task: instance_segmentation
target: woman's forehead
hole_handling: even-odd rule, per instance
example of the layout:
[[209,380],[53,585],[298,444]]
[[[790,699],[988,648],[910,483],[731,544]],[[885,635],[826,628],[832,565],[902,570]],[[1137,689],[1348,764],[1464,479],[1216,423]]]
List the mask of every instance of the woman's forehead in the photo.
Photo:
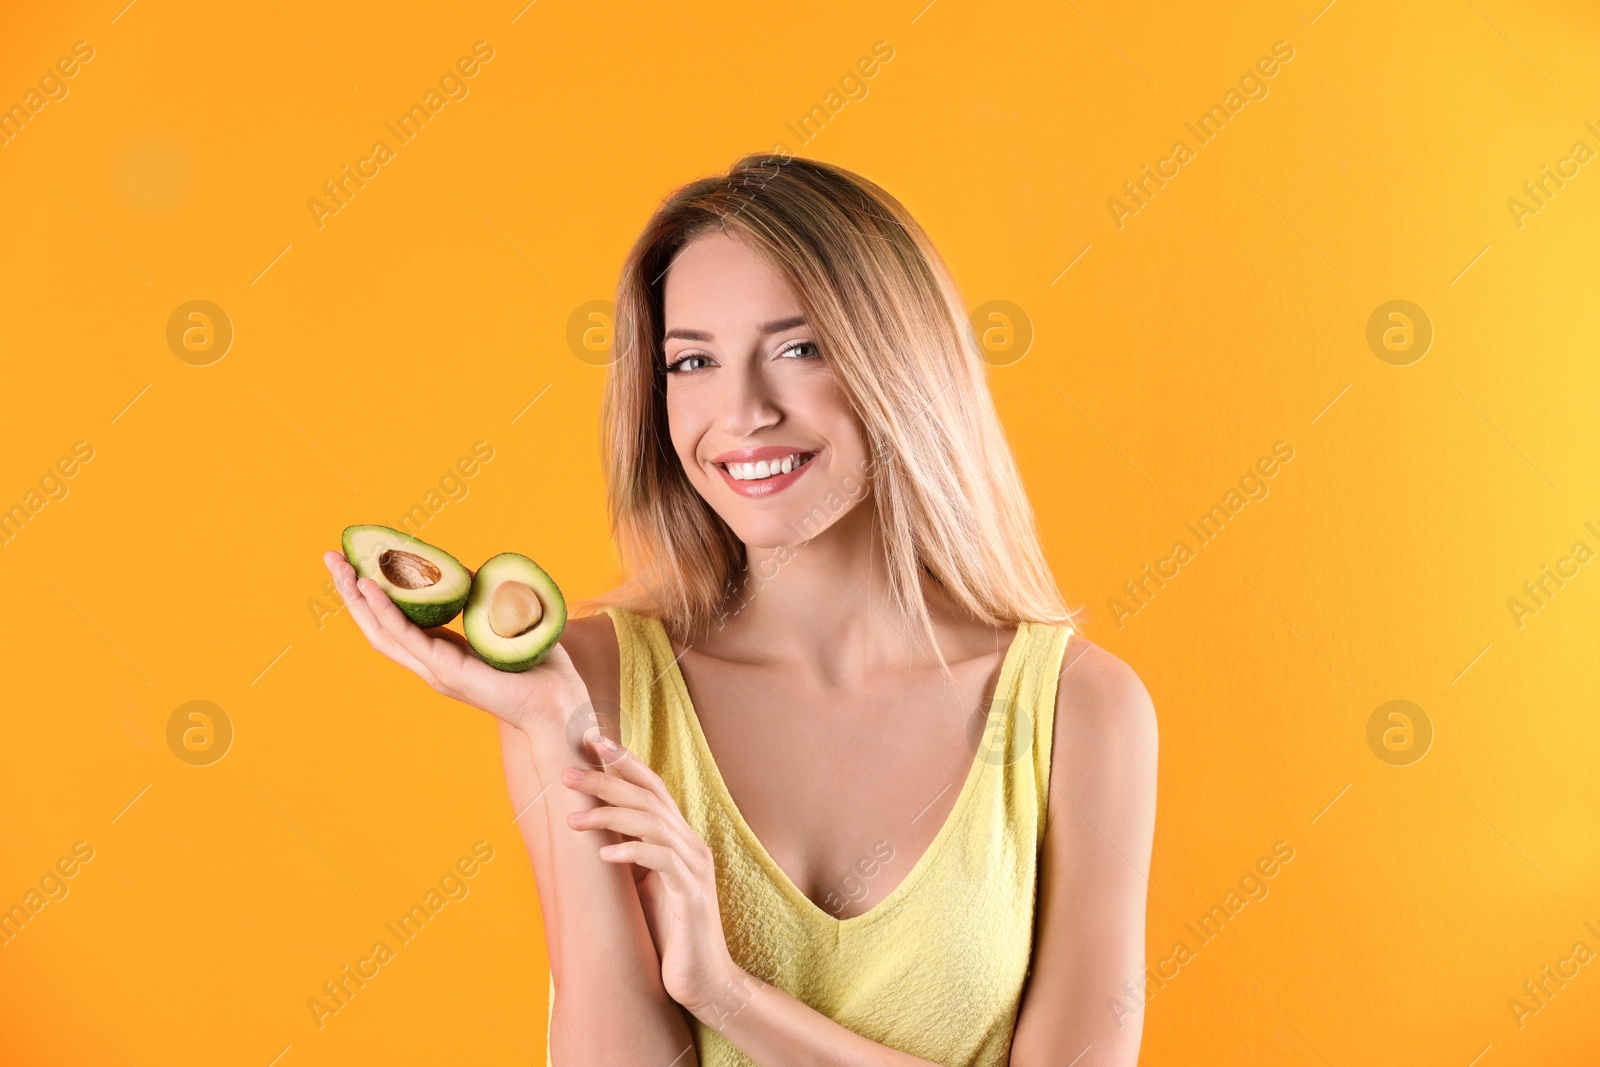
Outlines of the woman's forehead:
[[720,330],[746,329],[799,315],[800,303],[784,275],[743,242],[719,233],[696,238],[676,255],[667,271],[663,299],[666,329],[716,333]]

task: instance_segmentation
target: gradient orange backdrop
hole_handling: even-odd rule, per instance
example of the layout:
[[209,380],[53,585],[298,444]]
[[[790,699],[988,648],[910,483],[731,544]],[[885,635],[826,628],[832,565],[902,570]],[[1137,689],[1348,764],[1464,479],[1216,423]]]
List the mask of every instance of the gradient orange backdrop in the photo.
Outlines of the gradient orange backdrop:
[[[1591,5],[1474,0],[1130,7],[1107,3],[836,3],[763,9],[725,2],[380,4],[110,2],[6,8],[0,24],[0,106],[23,105],[0,148],[4,219],[0,507],[22,506],[2,546],[7,739],[0,760],[0,906],[47,900],[0,950],[0,1060],[8,1064],[543,1063],[546,962],[534,882],[515,830],[490,717],[441,698],[370,650],[325,591],[320,555],[346,526],[428,509],[423,533],[473,565],[507,548],[535,556],[575,599],[616,582],[595,445],[603,359],[568,340],[574,312],[611,295],[621,257],[656,202],[676,184],[775,147],[852,167],[900,196],[944,252],[971,306],[996,344],[991,379],[1065,593],[1090,609],[1086,634],[1132,663],[1153,693],[1162,728],[1159,812],[1149,902],[1145,1063],[1558,1065],[1600,1058],[1600,963],[1573,950],[1600,952],[1600,788],[1596,784],[1600,562],[1600,524],[1597,234],[1600,152],[1599,18]],[[306,1005],[481,841],[494,857],[343,1009],[318,1021]],[[177,758],[168,721],[196,699],[219,707],[234,733],[224,758],[200,767]],[[231,345],[179,359],[168,320],[196,299],[222,309]],[[479,43],[491,53],[407,144],[387,130]],[[1205,943],[1190,929],[1282,841],[1294,855]],[[1205,545],[1190,529],[1280,443],[1293,452]],[[395,151],[335,213],[307,207],[382,139]],[[1411,347],[1368,344],[1373,313],[1396,299],[1413,304]],[[1226,125],[1205,144],[1188,128],[1244,80]],[[1393,700],[1410,701],[1411,746],[1385,710]],[[470,480],[448,480],[459,459],[488,447]]]

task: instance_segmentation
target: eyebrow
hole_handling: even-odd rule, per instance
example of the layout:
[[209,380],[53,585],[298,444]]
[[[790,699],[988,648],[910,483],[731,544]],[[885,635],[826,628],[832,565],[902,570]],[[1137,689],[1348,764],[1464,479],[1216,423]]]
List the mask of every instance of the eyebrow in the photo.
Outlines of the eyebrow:
[[[797,315],[788,318],[776,320],[763,325],[760,329],[761,335],[768,335],[806,325],[806,321],[803,315]],[[694,341],[706,342],[715,341],[714,335],[709,332],[684,328],[674,328],[665,332],[663,340],[677,338]]]

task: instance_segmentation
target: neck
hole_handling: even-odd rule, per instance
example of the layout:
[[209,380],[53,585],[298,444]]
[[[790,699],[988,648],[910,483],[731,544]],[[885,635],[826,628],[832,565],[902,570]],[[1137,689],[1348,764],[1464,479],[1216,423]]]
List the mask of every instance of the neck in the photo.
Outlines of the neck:
[[[890,597],[886,551],[870,496],[810,540],[777,548],[747,546],[747,570],[719,622],[702,635],[697,645],[706,651],[746,660],[795,662],[829,681],[847,685],[886,667],[918,666],[937,662],[919,623],[896,605]],[[950,601],[938,584],[919,570],[922,593],[936,624],[951,613]]]

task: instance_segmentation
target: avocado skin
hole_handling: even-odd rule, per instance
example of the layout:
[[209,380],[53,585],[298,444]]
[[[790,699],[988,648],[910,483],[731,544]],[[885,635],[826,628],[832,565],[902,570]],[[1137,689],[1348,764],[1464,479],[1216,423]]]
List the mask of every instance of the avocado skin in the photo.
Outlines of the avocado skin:
[[[471,582],[459,597],[449,601],[429,603],[410,603],[389,598],[414,625],[424,629],[442,626],[458,616],[464,608],[470,594]],[[358,524],[346,527],[341,538],[343,551],[347,560],[361,577],[361,569],[353,543],[353,535],[357,530],[369,527]],[[430,543],[411,538],[458,564],[454,557]],[[379,527],[398,535],[407,536],[389,527]]]
[[475,572],[472,585],[474,589],[478,588],[481,574],[495,570],[489,565],[509,556],[518,559],[542,579],[542,584],[547,584],[552,602],[546,605],[547,610],[560,611],[560,623],[550,637],[544,649],[531,657],[519,659],[504,659],[482,648],[468,635],[469,644],[477,655],[495,669],[507,672],[520,673],[539,665],[558,644],[567,620],[567,609],[565,599],[559,587],[543,568],[530,558],[520,553],[505,552],[493,557]]
[[412,623],[421,628],[430,628],[444,625],[456,617],[462,610],[467,600],[467,594],[462,594],[458,599],[447,602],[428,604],[411,604],[403,602],[392,601]]
[[479,656],[488,664],[500,671],[518,673],[526,671],[538,665],[546,658],[557,642],[553,641],[550,646],[534,658],[516,661],[504,661],[478,650]]

